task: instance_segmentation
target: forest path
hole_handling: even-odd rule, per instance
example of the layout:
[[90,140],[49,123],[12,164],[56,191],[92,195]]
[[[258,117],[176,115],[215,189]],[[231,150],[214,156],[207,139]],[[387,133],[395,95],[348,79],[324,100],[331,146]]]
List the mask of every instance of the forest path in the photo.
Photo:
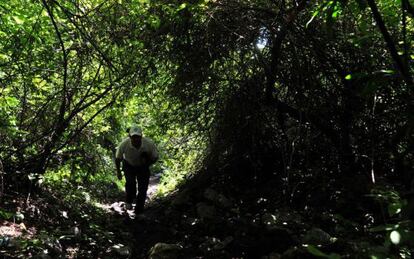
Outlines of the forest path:
[[[3,198],[0,210],[0,258],[28,258],[34,256],[42,258],[129,258],[133,255],[139,254],[137,258],[146,257],[146,253],[150,244],[144,243],[161,237],[156,235],[150,239],[151,233],[156,227],[158,215],[153,215],[153,208],[147,208],[140,224],[133,220],[134,216],[133,210],[126,211],[124,206],[125,192],[112,182],[104,182],[104,183],[80,186],[75,186],[71,184],[61,184],[52,189],[40,186],[38,192],[30,194],[30,200],[27,193],[10,190]],[[160,173],[151,175],[148,190],[148,198],[146,205],[152,207],[156,202],[155,197],[161,177]],[[137,243],[137,239],[143,241]]]
[[[130,217],[134,217],[133,210],[130,210],[126,211],[125,208],[124,196],[122,196],[117,198],[118,201],[114,201],[113,203],[96,203],[97,206],[103,209],[109,213],[113,213],[121,215],[126,215],[126,213],[128,213]],[[154,199],[157,191],[161,176],[161,173],[156,173],[158,174],[151,175],[150,178],[147,192],[147,196],[146,205],[149,205]],[[125,194],[123,191],[123,195]]]
[[[163,228],[158,226],[158,217],[152,210],[151,206],[155,203],[156,194],[162,173],[158,173],[150,176],[149,184],[147,194],[146,208],[143,214],[139,215],[138,220],[134,220],[136,216],[133,209],[129,210],[125,210],[125,190],[120,191],[117,195],[113,196],[107,200],[94,203],[95,207],[102,209],[104,213],[98,216],[99,220],[96,220],[96,224],[103,230],[108,233],[113,233],[113,241],[117,240],[114,244],[109,240],[104,240],[101,247],[107,247],[102,251],[93,252],[99,256],[97,257],[110,258],[138,258],[143,258],[147,256],[148,248],[150,244],[161,237],[160,235],[152,233],[155,229],[159,229],[162,236]],[[100,234],[97,232],[93,231],[93,234]]]
[[155,195],[157,191],[159,183],[160,183],[161,173],[156,173],[158,174],[152,175],[150,177],[149,184],[147,193],[148,199],[147,203],[148,202],[151,202],[155,197]]

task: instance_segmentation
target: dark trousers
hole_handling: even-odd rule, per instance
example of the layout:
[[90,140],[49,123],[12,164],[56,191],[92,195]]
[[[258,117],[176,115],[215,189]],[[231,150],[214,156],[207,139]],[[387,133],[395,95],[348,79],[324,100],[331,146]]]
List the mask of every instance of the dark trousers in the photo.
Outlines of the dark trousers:
[[[150,175],[150,171],[148,166],[139,167],[135,167],[128,164],[124,159],[123,163],[123,167],[126,181],[125,187],[126,193],[126,203],[132,203],[136,197],[136,203],[135,212],[142,212],[144,208],[145,201],[147,197],[147,193]],[[137,181],[138,183],[138,196],[137,193]]]

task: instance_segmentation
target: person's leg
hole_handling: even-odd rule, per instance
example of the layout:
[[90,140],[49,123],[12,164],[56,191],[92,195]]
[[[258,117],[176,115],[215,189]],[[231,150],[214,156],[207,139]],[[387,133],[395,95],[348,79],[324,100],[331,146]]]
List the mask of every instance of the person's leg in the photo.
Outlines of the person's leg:
[[136,185],[136,173],[134,169],[134,168],[127,164],[125,164],[124,167],[125,178],[126,182],[125,181],[126,200],[127,206],[130,206],[127,204],[132,204],[132,203],[136,196],[136,190],[137,192]]
[[138,192],[137,201],[135,209],[136,214],[142,213],[144,208],[146,197],[147,199],[147,193],[150,175],[150,171],[149,168],[144,168],[137,173],[138,185]]

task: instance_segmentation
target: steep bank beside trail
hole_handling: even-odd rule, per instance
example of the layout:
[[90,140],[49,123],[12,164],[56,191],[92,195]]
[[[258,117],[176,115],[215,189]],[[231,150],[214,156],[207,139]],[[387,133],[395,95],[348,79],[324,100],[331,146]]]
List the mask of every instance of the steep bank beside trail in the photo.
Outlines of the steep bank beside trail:
[[[341,258],[364,258],[368,256],[386,257],[394,254],[384,234],[385,229],[382,224],[374,221],[380,211],[373,212],[366,208],[364,217],[360,210],[361,204],[354,203],[354,210],[346,214],[338,207],[321,204],[316,194],[311,204],[291,203],[273,187],[275,183],[269,182],[254,186],[237,186],[221,177],[217,177],[204,184],[205,188],[194,189],[188,185],[173,196],[150,206],[142,217],[135,221],[131,231],[135,239],[134,256],[140,258],[148,257],[153,258]],[[372,197],[363,202],[374,207],[380,206]],[[413,252],[408,248],[407,254]]]

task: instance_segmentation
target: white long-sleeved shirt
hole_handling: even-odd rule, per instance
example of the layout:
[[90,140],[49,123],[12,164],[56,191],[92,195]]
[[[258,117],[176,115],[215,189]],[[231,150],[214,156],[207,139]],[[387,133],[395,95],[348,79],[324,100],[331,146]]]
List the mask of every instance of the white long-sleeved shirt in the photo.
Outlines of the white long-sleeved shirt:
[[132,145],[130,137],[123,140],[119,145],[116,151],[116,159],[125,159],[130,165],[135,166],[141,166],[145,165],[145,163],[150,161],[145,161],[145,154],[152,163],[158,160],[158,152],[156,147],[154,143],[148,138],[142,136],[142,144],[138,149]]

